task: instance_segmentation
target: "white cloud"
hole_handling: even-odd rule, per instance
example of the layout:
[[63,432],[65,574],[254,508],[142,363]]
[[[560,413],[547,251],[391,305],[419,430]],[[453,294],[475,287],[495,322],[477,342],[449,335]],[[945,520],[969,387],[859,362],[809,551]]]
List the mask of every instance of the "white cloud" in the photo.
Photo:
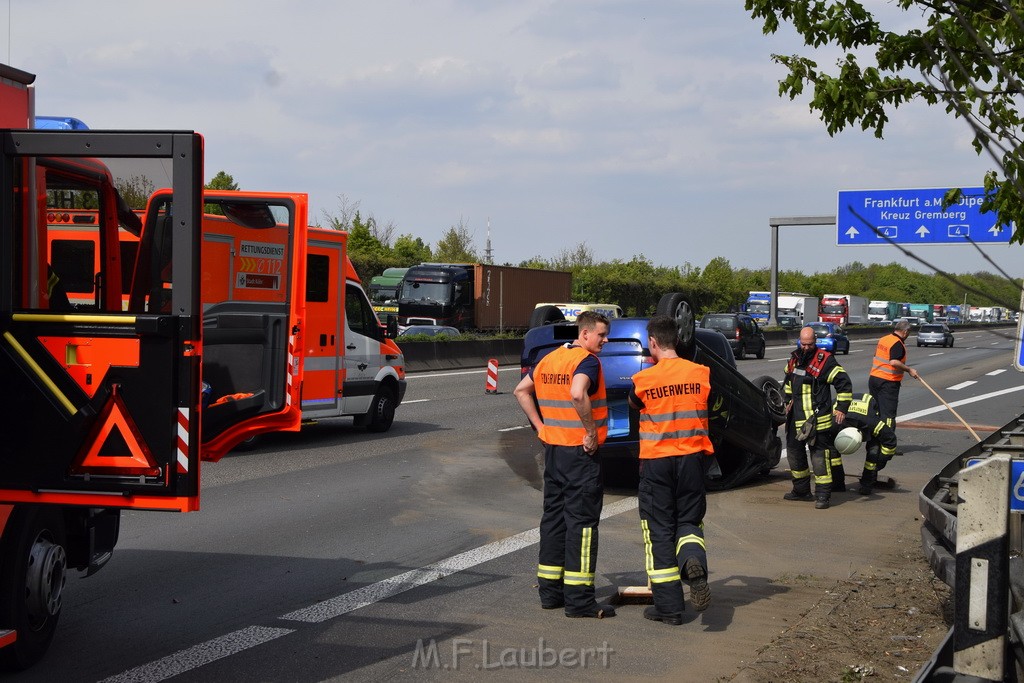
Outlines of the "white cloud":
[[[723,255],[736,266],[767,267],[769,216],[832,214],[839,189],[976,185],[991,163],[974,155],[968,129],[936,108],[905,106],[892,114],[885,141],[855,129],[830,138],[802,98],[792,102],[776,95],[783,71],[769,56],[805,51],[789,29],[767,37],[736,0],[455,0],[305,1],[178,0],[172,12],[157,4],[112,0],[90,2],[12,0],[9,62],[37,74],[38,112],[78,116],[97,128],[186,128],[205,134],[208,176],[224,169],[248,189],[306,191],[313,201],[312,216],[335,209],[340,193],[361,204],[362,209],[432,243],[463,216],[480,239],[489,216],[497,259],[514,262],[539,254],[553,255],[586,239],[600,260],[645,254],[657,263],[702,265]],[[830,269],[849,261],[895,260],[896,252],[836,248],[834,229],[822,228],[784,235],[783,268]],[[957,271],[988,268],[976,254],[936,247],[928,257]],[[904,24],[916,22],[884,0],[870,0],[871,7]],[[1003,248],[1001,265],[1022,274],[1024,260]],[[819,54],[821,64],[834,63],[836,52]]]

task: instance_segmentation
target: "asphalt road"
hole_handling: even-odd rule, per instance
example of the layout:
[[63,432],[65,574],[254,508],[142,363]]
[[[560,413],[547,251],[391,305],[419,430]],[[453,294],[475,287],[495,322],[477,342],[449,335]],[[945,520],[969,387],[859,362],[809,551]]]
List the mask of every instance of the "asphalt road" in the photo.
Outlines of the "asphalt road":
[[[509,678],[528,675],[587,680],[597,677],[663,677],[707,681],[730,680],[754,653],[822,597],[816,589],[778,584],[778,578],[800,574],[843,579],[894,560],[886,553],[889,539],[918,532],[917,492],[929,477],[974,440],[924,386],[907,377],[901,394],[899,435],[905,452],[885,470],[899,485],[869,498],[836,493],[830,511],[781,500],[789,486],[785,460],[769,477],[742,488],[710,494],[706,528],[711,568],[712,606],[700,616],[689,612],[681,628],[644,621],[641,606],[623,606],[614,620],[573,620],[539,609],[535,593],[536,528],[541,506],[536,458],[541,450],[510,393],[519,375],[517,367],[500,371],[498,395],[486,395],[484,370],[415,374],[391,432],[373,436],[340,419],[306,427],[301,434],[272,435],[258,451],[233,455],[204,467],[202,511],[190,515],[125,512],[120,541],[111,563],[94,577],[71,577],[57,636],[45,661],[16,678],[26,681],[280,681]],[[1024,383],[1012,367],[1013,334],[1007,331],[963,331],[953,349],[910,348],[910,363],[982,436],[1024,411]],[[606,495],[598,564],[598,594],[607,598],[620,586],[646,584],[634,491],[613,487]],[[859,391],[866,391],[873,341],[853,340],[851,354],[839,357]],[[789,348],[770,347],[765,359],[738,362],[745,376],[782,375]],[[846,459],[851,484],[863,463],[863,452]]]

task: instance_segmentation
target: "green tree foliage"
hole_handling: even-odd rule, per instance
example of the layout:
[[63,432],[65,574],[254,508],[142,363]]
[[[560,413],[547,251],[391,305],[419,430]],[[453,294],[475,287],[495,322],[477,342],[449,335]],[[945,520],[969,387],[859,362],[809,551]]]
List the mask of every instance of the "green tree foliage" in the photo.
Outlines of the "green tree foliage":
[[149,198],[155,190],[154,184],[148,177],[141,175],[131,175],[127,179],[121,178],[116,178],[115,185],[119,193],[131,209],[140,210],[145,209]]
[[[1002,169],[1003,178],[991,170],[983,180],[985,195],[981,210],[997,212],[997,222],[1015,242],[1024,243],[1024,197],[1022,143],[1023,120],[1016,104],[1021,92],[1020,74],[1024,72],[1024,21],[1019,0],[896,0],[889,4],[903,11],[898,30],[888,30],[857,0],[745,0],[745,6],[754,18],[762,21],[765,34],[776,32],[783,23],[791,24],[810,49],[833,45],[847,52],[829,74],[810,58],[798,55],[773,55],[772,59],[790,71],[779,85],[779,93],[793,99],[810,89],[810,109],[818,113],[830,135],[855,125],[881,139],[891,111],[911,101],[942,105],[947,112],[965,121],[973,130],[975,151],[988,153]],[[951,202],[959,196],[954,190],[946,198]]]
[[409,234],[401,234],[395,241],[392,250],[395,257],[399,262],[401,267],[411,266],[420,263],[432,261],[432,252],[430,246],[418,237],[414,237]]
[[223,171],[219,171],[205,186],[206,189],[219,190],[236,191],[240,189],[239,185],[234,180],[232,176]]
[[461,218],[459,224],[450,226],[434,249],[434,256],[438,262],[457,263],[471,263],[478,262],[478,257],[475,248],[472,233]]

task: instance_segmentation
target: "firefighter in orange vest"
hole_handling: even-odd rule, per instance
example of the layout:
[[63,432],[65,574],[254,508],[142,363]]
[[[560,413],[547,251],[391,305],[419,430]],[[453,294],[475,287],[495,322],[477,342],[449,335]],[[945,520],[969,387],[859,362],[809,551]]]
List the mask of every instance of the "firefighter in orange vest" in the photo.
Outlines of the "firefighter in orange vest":
[[[905,341],[909,335],[910,323],[904,318],[895,323],[893,332],[882,337],[878,342],[873,359],[868,383],[869,393],[877,401],[879,413],[890,429],[895,430],[895,422],[897,413],[899,393],[904,372],[917,379],[918,373],[906,363],[907,355]],[[902,453],[897,451],[897,455]]]
[[[789,461],[793,486],[792,491],[784,495],[785,500],[804,501],[815,500],[815,509],[828,509],[833,490],[845,490],[845,475],[840,454],[834,448],[830,432],[834,424],[842,425],[852,397],[852,381],[830,351],[817,348],[814,327],[803,327],[800,333],[798,349],[791,354],[782,388],[787,399],[787,457]],[[813,469],[815,480],[815,494],[811,494],[810,474]],[[831,390],[833,386],[836,392],[834,409]],[[810,469],[808,465],[808,446],[810,450]]]
[[541,605],[545,609],[564,608],[567,617],[615,617],[614,607],[597,603],[595,596],[595,573],[598,550],[598,526],[603,503],[603,488],[598,450],[606,438],[608,411],[604,378],[597,355],[608,339],[609,321],[604,315],[586,310],[577,317],[578,335],[576,340],[549,353],[517,385],[514,394],[545,447],[544,486],[543,490],[544,508],[540,524],[538,583]]
[[633,387],[628,398],[630,404],[639,411],[640,479],[638,490],[639,511],[645,547],[646,568],[655,604],[644,609],[644,618],[674,625],[681,624],[684,608],[683,581],[689,584],[691,603],[696,611],[703,611],[709,605],[711,596],[707,581],[707,556],[703,529],[706,501],[704,478],[705,457],[714,451],[709,435],[708,408],[710,389],[710,368],[679,357],[675,350],[677,334],[675,319],[657,314],[648,323],[649,349],[655,364],[633,376]]

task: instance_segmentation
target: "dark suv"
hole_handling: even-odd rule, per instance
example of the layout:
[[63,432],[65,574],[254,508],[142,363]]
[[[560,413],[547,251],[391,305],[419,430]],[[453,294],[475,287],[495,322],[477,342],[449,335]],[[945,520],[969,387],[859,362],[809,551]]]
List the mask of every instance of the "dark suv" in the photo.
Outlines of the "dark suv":
[[763,359],[765,355],[766,343],[764,336],[757,322],[749,315],[741,313],[710,313],[703,316],[700,323],[700,328],[718,330],[728,339],[736,358],[741,360],[745,358],[748,353],[752,353],[759,359]]
[[[694,328],[694,321],[688,305],[676,295],[664,295],[657,312],[673,315],[681,327],[679,351],[684,356],[711,368],[712,406],[710,413],[710,436],[715,448],[715,457],[706,472],[706,485],[711,491],[739,485],[769,471],[779,463],[782,445],[776,428],[785,421],[784,405],[779,382],[767,375],[751,382],[736,369],[730,345],[724,336],[715,330]],[[600,355],[605,378],[609,410],[609,428],[607,441],[602,448],[602,458],[637,461],[639,450],[639,415],[628,407],[627,397],[632,384],[631,377],[651,362],[646,329],[648,318],[617,318],[611,320],[608,340]],[[524,374],[551,350],[577,338],[579,330],[574,323],[557,322],[533,328],[525,335],[520,367]]]

